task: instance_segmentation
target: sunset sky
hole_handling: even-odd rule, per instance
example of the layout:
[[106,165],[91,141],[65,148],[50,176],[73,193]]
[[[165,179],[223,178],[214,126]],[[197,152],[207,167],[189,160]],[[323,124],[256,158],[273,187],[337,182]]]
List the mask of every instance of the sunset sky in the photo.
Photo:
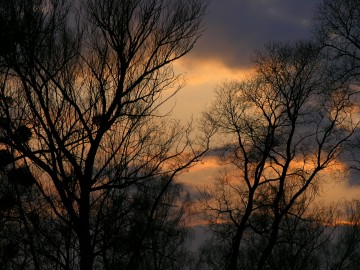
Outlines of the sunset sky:
[[225,80],[239,79],[247,75],[251,65],[250,60],[254,51],[263,48],[264,44],[270,41],[294,41],[309,38],[311,34],[311,25],[315,8],[319,0],[241,0],[212,0],[205,18],[205,31],[192,51],[182,59],[174,64],[178,72],[186,75],[186,85],[176,97],[176,105],[174,115],[184,118],[197,117],[197,113],[202,110],[212,97],[214,87]]
[[[205,31],[193,50],[186,57],[175,63],[175,71],[186,75],[186,85],[167,106],[175,105],[173,112],[173,117],[186,121],[198,119],[202,110],[210,103],[213,98],[214,88],[226,80],[236,80],[249,76],[251,64],[251,55],[257,50],[263,48],[264,44],[270,41],[293,41],[311,38],[313,17],[320,0],[242,0],[212,0],[205,19]],[[215,158],[206,158],[203,163],[198,165],[185,175],[181,176],[182,181],[191,185],[203,185],[211,182],[219,167]],[[349,183],[344,176],[340,180],[324,185],[324,194],[322,198],[326,201],[336,201],[343,198],[349,199],[360,197],[360,187]]]

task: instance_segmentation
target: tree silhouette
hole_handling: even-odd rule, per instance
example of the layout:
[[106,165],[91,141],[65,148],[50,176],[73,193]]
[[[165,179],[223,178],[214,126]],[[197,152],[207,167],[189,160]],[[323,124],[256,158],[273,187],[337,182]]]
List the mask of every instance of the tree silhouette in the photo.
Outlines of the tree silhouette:
[[[141,223],[140,237],[132,239],[137,249],[129,250],[127,256],[122,258],[127,269],[139,269],[137,265],[159,209],[163,209],[164,200],[177,174],[198,160],[207,147],[207,139],[195,143],[190,141],[190,127],[181,127],[178,122],[168,120],[157,110],[167,99],[162,97],[163,90],[172,89],[176,93],[178,77],[172,70],[171,63],[188,53],[194,45],[202,30],[201,22],[206,5],[205,1],[142,0],[70,1],[63,0],[37,1],[16,0],[9,2],[1,2],[0,88],[1,148],[10,151],[14,159],[14,167],[8,172],[17,185],[31,186],[45,205],[38,216],[40,220],[36,235],[30,228],[25,235],[38,237],[39,243],[45,243],[43,255],[58,267],[65,269],[90,269],[107,264],[108,252],[115,249],[119,241],[112,241],[106,233],[129,234]],[[153,187],[148,211],[138,206],[137,200],[148,193],[145,187]],[[39,269],[35,246],[32,264],[35,269]],[[11,193],[5,193],[5,200],[12,207]],[[136,222],[131,220],[133,216],[144,216],[144,220]],[[107,228],[106,223],[111,221],[117,228]],[[47,240],[52,232],[56,240]]]
[[356,0],[345,1],[323,0],[316,13],[315,27],[317,39],[324,48],[325,55],[332,63],[332,68],[331,70],[332,76],[342,81],[350,80],[354,83],[358,84],[359,76],[360,42],[360,17],[359,15],[360,9],[359,5],[360,1]]
[[344,149],[345,144],[356,130],[358,123],[351,113],[355,102],[353,95],[355,90],[341,83],[337,83],[327,76],[326,61],[321,58],[320,50],[311,43],[300,42],[295,44],[270,44],[254,57],[255,78],[249,81],[224,83],[217,91],[217,97],[214,103],[204,114],[204,121],[220,133],[224,142],[222,153],[228,168],[228,173],[219,176],[213,188],[203,192],[203,201],[207,214],[214,226],[216,235],[224,240],[227,245],[224,249],[226,269],[236,270],[239,262],[238,258],[243,256],[241,249],[250,232],[259,235],[261,242],[254,264],[256,269],[264,269],[269,267],[269,260],[281,236],[284,223],[296,217],[304,217],[301,212],[295,211],[299,204],[308,204],[317,193],[321,172],[335,165],[338,157]]

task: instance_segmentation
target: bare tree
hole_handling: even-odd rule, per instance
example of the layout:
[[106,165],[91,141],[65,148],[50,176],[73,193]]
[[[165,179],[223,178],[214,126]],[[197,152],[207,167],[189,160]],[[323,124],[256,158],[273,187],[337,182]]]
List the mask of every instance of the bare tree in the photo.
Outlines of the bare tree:
[[[157,112],[160,105],[167,100],[161,97],[164,90],[171,89],[176,92],[179,77],[172,70],[171,63],[189,52],[201,33],[206,2],[201,0],[182,1],[164,0],[117,0],[95,1],[40,0],[36,1],[15,0],[1,3],[1,22],[0,73],[1,83],[0,94],[1,140],[2,148],[9,150],[15,158],[14,168],[28,167],[34,185],[47,204],[47,215],[56,216],[56,220],[76,236],[74,266],[84,270],[93,269],[94,263],[100,254],[105,254],[111,243],[103,234],[104,222],[110,217],[119,223],[119,234],[123,229],[124,211],[118,214],[108,211],[108,206],[116,203],[115,199],[125,195],[128,204],[127,211],[136,211],[136,191],[139,186],[149,186],[149,182],[166,179],[157,189],[143,226],[149,227],[153,224],[158,208],[177,174],[195,162],[207,148],[207,140],[200,141],[197,146],[190,141],[190,127],[181,127],[178,122],[172,122]],[[136,269],[140,251],[135,249],[128,262],[128,269]],[[146,236],[138,238],[137,247],[142,248]]]
[[[188,234],[187,229],[183,227],[185,209],[189,203],[188,197],[183,191],[181,186],[173,184],[169,187],[156,208],[154,203],[158,196],[159,185],[166,183],[167,179],[160,179],[138,187],[134,197],[130,211],[119,208],[125,204],[124,197],[118,204],[115,209],[111,209],[114,215],[118,215],[123,211],[123,218],[119,221],[109,219],[110,215],[107,215],[105,235],[109,240],[104,243],[116,243],[109,249],[104,249],[103,259],[106,263],[106,269],[134,269],[136,259],[136,268],[141,269],[152,269],[156,270],[165,269],[181,269],[185,267],[186,252],[184,242]],[[122,233],[118,232],[119,227],[125,228]]]
[[327,56],[332,62],[332,75],[344,81],[349,79],[358,84],[360,72],[359,66],[360,54],[360,1],[356,0],[323,0],[316,13],[315,28],[317,37],[322,45],[326,48]]
[[[336,249],[332,242],[337,227],[334,226],[335,222],[334,208],[327,206],[309,208],[308,202],[304,199],[302,204],[298,204],[291,214],[284,217],[279,227],[279,231],[277,241],[275,246],[267,261],[266,269],[272,269],[277,270],[286,269],[299,270],[303,269],[324,270],[328,268],[330,250]],[[208,240],[204,244],[200,250],[201,257],[199,263],[203,268],[199,269],[226,269],[229,251],[229,245],[231,245],[231,224],[212,224],[213,236]],[[268,234],[253,230],[247,230],[244,235],[240,249],[240,255],[237,264],[238,269],[257,269],[257,265],[259,258],[268,240]],[[257,214],[251,220],[252,227],[262,228],[268,226],[271,221],[270,217]],[[228,226],[226,231],[225,225],[229,225]]]
[[[323,0],[316,13],[315,28],[316,37],[323,48],[323,57],[331,61],[331,67],[330,71],[333,78],[341,82],[351,83],[355,87],[359,88],[360,46],[360,10],[359,6],[360,2],[356,0],[346,1],[341,1]],[[357,140],[353,140],[352,149],[352,158],[347,157],[347,161],[352,164],[353,169],[359,170],[359,137]]]
[[360,262],[360,217],[359,200],[354,200],[352,201],[346,201],[341,204],[340,208],[341,212],[338,219],[334,223],[334,236],[331,245],[327,248],[328,254],[327,258],[326,269],[336,270],[345,269],[357,269]]
[[295,211],[298,205],[306,203],[317,194],[321,173],[325,169],[335,167],[338,156],[343,150],[344,145],[354,133],[358,125],[352,114],[353,106],[355,101],[354,90],[340,83],[336,84],[327,77],[326,66],[320,55],[320,50],[311,43],[302,42],[294,44],[271,44],[255,56],[255,78],[249,81],[225,83],[217,89],[217,99],[204,115],[205,123],[217,129],[224,141],[223,156],[228,165],[228,171],[225,177],[220,177],[211,190],[204,193],[204,202],[208,209],[208,213],[216,227],[221,229],[217,234],[226,238],[228,243],[228,257],[226,269],[238,270],[238,258],[243,256],[241,249],[249,232],[254,232],[261,237],[261,249],[257,254],[256,269],[263,269],[268,266],[268,260],[277,244],[284,223],[296,217],[301,217],[301,213]]

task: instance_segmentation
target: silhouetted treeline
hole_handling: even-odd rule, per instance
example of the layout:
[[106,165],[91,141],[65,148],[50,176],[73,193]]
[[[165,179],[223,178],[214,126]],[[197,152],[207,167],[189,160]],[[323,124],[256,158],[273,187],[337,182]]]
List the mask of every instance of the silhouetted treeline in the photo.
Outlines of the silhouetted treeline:
[[[358,201],[344,202],[330,206],[317,203],[325,177],[331,178],[334,170],[358,170],[359,134],[360,1],[324,0],[315,12],[314,35],[311,40],[285,43],[269,43],[253,57],[254,74],[250,79],[224,83],[216,89],[216,99],[204,112],[197,129],[191,124],[183,126],[158,109],[169,99],[163,97],[164,91],[178,92],[179,77],[172,69],[172,63],[185,55],[192,49],[203,30],[202,20],[208,3],[204,0],[90,0],[78,1],[58,0],[0,1],[0,269],[107,269],[194,269],[247,269],[357,269],[360,262],[360,210]],[[203,188],[192,199],[184,186],[177,181],[179,175],[204,157],[214,136],[217,158],[225,164],[214,178],[214,184]],[[205,221],[210,237],[196,252],[190,251],[191,223],[186,222],[190,211]]]

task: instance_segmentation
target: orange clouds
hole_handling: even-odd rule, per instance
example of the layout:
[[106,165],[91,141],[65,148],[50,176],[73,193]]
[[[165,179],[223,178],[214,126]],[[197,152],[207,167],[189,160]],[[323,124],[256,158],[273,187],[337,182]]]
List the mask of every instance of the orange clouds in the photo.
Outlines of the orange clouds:
[[[317,201],[322,201],[328,203],[334,202],[345,199],[348,200],[359,198],[360,192],[360,186],[350,186],[348,179],[349,175],[347,172],[347,164],[337,161],[319,173],[320,187],[320,195],[317,199]],[[212,184],[222,167],[219,160],[216,156],[209,156],[204,158],[202,162],[200,162],[193,167],[186,173],[181,175],[179,179],[182,182],[193,187],[201,187]],[[302,160],[294,161],[292,165],[292,169],[309,167],[308,169],[313,166],[311,163],[307,163]]]
[[231,68],[218,59],[206,59],[200,60],[192,59],[190,54],[189,56],[182,59],[178,61],[174,64],[175,70],[178,73],[186,74],[187,83],[186,88],[197,86],[213,84],[215,83],[217,84],[225,80],[236,80],[243,79],[247,77],[251,74],[251,69],[239,69]]
[[[249,76],[251,74],[251,70],[247,69],[233,69],[227,66],[219,60],[213,59],[201,60],[197,58],[192,59],[190,55],[174,63],[174,69],[176,74],[183,74],[185,78],[185,85],[173,98],[162,107],[162,110],[167,111],[172,111],[172,117],[186,122],[193,118],[195,119],[199,118],[202,111],[211,103],[214,98],[214,91],[216,86],[227,80],[239,80]],[[172,94],[170,90],[167,94]]]
[[213,182],[216,175],[219,169],[219,164],[217,158],[213,157],[205,157],[202,162],[200,162],[191,168],[189,170],[186,174],[181,175],[180,180],[182,182],[186,184],[194,187],[195,186],[201,186],[210,184]]

